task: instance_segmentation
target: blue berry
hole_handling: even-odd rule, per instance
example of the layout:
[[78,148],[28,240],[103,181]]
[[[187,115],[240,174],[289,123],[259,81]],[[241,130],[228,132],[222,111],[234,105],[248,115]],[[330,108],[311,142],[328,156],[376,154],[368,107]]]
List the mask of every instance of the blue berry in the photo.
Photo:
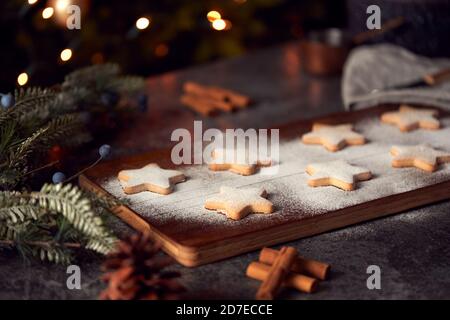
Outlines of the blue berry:
[[56,184],[62,183],[66,178],[65,174],[61,172],[57,172],[53,174],[52,179],[53,183]]
[[102,104],[112,107],[116,106],[119,101],[120,97],[118,93],[114,91],[104,91],[106,92],[102,93],[100,97]]
[[14,96],[10,93],[2,95],[1,100],[1,104],[4,108],[8,108],[13,106],[15,102]]
[[111,152],[111,146],[107,144],[105,144],[101,146],[98,151],[101,157],[101,158],[105,158],[108,157]]
[[138,107],[141,112],[146,112],[148,107],[148,96],[144,94],[140,94],[142,95],[139,95],[137,100],[138,104]]

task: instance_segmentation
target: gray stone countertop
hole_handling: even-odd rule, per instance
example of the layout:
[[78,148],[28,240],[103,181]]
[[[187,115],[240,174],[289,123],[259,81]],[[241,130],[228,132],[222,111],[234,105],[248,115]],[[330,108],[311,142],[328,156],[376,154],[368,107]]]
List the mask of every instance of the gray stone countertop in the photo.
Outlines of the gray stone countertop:
[[[117,155],[137,153],[167,146],[170,142],[170,134],[174,128],[190,126],[195,119],[203,119],[204,127],[265,128],[296,120],[344,110],[340,96],[340,77],[317,78],[306,75],[301,69],[297,43],[290,43],[251,53],[245,56],[152,77],[148,81],[148,91],[150,99],[150,110],[137,121],[133,127],[120,134],[112,145]],[[285,291],[281,298],[294,299],[450,299],[450,202],[445,202],[288,243],[297,248],[303,256],[329,263],[332,267],[330,279],[321,283],[317,293],[308,294]],[[0,299],[96,299],[104,286],[99,279],[101,258],[91,254],[82,254],[75,263],[80,266],[82,274],[82,290],[69,290],[66,286],[66,267],[26,261],[14,253],[2,252],[0,256]],[[188,289],[186,296],[191,299],[252,299],[260,282],[245,277],[246,266],[258,257],[257,251],[240,256],[195,268],[186,268],[176,265],[172,267],[182,273],[181,281]],[[237,113],[220,115],[214,118],[202,118],[183,108],[178,102],[181,86],[187,80],[216,84],[248,94],[258,102],[254,107]],[[369,290],[365,283],[369,276],[366,272],[368,265],[378,265],[381,270],[381,290]],[[114,227],[121,233],[131,232],[123,223],[117,222]],[[132,138],[138,135],[149,141],[143,144]]]

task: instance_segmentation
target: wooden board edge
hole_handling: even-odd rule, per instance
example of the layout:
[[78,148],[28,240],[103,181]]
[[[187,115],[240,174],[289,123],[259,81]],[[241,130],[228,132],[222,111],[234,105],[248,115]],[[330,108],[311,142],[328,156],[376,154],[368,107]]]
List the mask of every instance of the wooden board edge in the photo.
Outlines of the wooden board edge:
[[[314,235],[387,216],[397,214],[404,211],[430,204],[450,199],[450,180],[442,183],[378,199],[329,213],[324,217],[316,217],[292,223],[288,223],[270,228],[270,239],[268,239],[266,234],[268,230],[261,230],[240,236],[228,240],[226,244],[221,243],[220,252],[216,253],[213,245],[209,248],[199,248],[196,258],[189,261],[189,266],[196,266],[224,259],[264,247],[283,243]],[[224,256],[223,251],[228,251]],[[240,244],[236,248],[236,243]]]
[[[161,244],[163,250],[169,255],[183,265],[189,266],[191,260],[196,258],[191,258],[197,256],[197,249],[192,247],[184,246],[180,245],[172,239],[164,235],[151,225],[142,217],[127,206],[123,205],[114,209],[113,213],[132,228],[143,233],[149,233],[155,241]],[[89,180],[83,173],[78,179],[80,187],[93,192],[110,195],[107,191],[93,181]],[[190,258],[182,258],[183,254],[188,256]]]
[[[288,223],[270,227],[270,238],[267,238],[268,229],[264,229],[226,239],[221,245],[219,249],[214,245],[199,247],[185,246],[162,234],[137,213],[125,206],[118,207],[114,213],[121,219],[136,230],[143,232],[149,232],[156,241],[160,242],[164,251],[182,265],[188,267],[193,267],[221,260],[268,246],[274,245],[314,235],[382,217],[399,213],[406,210],[445,200],[450,199],[450,180],[439,184],[389,196],[339,210],[325,216],[315,217],[292,223]],[[79,178],[80,186],[86,189],[104,193],[108,192],[81,174]]]

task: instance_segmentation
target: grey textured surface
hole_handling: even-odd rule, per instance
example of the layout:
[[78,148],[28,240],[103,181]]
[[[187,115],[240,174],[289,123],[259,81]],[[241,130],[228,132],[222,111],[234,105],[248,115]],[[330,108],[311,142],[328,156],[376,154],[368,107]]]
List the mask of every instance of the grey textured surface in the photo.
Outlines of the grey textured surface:
[[[363,299],[450,298],[450,247],[450,203],[446,202],[408,212],[289,243],[297,248],[304,256],[331,263],[332,269],[330,281],[322,282],[318,292],[310,295],[287,292],[281,297],[288,299]],[[206,126],[265,127],[294,120],[343,110],[340,98],[339,78],[311,78],[301,72],[296,43],[283,46],[267,49],[247,56],[155,77],[149,80],[149,92],[151,99],[151,108],[146,116],[139,120],[135,127],[118,138],[114,147],[120,154],[140,152],[167,145],[172,129],[180,126],[182,116],[184,124],[198,117],[181,112],[177,99],[182,83],[187,79],[223,85],[249,94],[258,101],[254,108],[234,114],[224,115],[205,121]],[[101,258],[87,254],[81,256],[76,263],[82,268],[82,290],[67,290],[66,285],[67,276],[65,267],[23,261],[20,257],[5,252],[0,255],[0,299],[95,299],[103,287],[99,279]],[[185,297],[193,299],[252,299],[260,283],[245,277],[245,269],[249,262],[257,259],[257,253],[253,252],[230,259],[192,269],[179,266],[172,266],[182,273],[182,281],[188,289]],[[366,286],[366,268],[373,263],[381,268],[381,290],[368,290]],[[137,134],[145,135],[149,142],[143,146],[130,137]],[[130,230],[118,221],[114,227],[124,234]]]
[[424,75],[436,73],[446,68],[450,68],[450,59],[432,59],[416,55],[398,46],[386,44],[361,47],[351,53],[344,68],[342,91],[344,103],[347,108],[358,109],[389,103],[405,103],[445,108],[450,110],[450,80],[432,87],[425,87],[396,90],[381,90],[377,92],[371,92],[374,90],[412,82],[421,79]]

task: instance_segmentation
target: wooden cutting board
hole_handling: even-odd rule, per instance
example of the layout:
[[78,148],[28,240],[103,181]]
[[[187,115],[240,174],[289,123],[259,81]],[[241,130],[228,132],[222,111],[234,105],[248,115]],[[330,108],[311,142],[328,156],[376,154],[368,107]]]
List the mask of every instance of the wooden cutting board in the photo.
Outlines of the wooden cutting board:
[[[417,169],[390,169],[388,154],[384,156],[384,144],[388,145],[391,141],[377,141],[376,130],[368,131],[372,134],[366,147],[351,147],[352,151],[340,151],[331,155],[319,146],[305,146],[300,143],[299,137],[310,129],[313,122],[334,124],[343,123],[359,123],[363,131],[372,126],[376,126],[380,114],[388,110],[392,110],[395,106],[384,106],[358,111],[335,114],[310,120],[305,120],[281,126],[280,135],[282,141],[290,141],[291,149],[300,148],[312,148],[300,153],[298,171],[290,173],[298,175],[295,179],[288,175],[271,177],[244,177],[225,172],[216,175],[205,168],[197,169],[189,180],[197,186],[191,192],[187,182],[177,185],[173,194],[166,196],[149,194],[148,198],[131,198],[131,205],[118,207],[115,212],[120,218],[137,230],[151,233],[156,240],[160,241],[164,250],[181,264],[192,267],[230,257],[266,246],[270,246],[400,212],[439,201],[450,199],[450,164],[433,174],[426,174]],[[365,160],[369,169],[371,158],[379,158],[378,165],[386,163],[386,170],[399,170],[392,173],[398,175],[399,186],[387,186],[387,190],[393,189],[392,193],[386,191],[379,197],[372,195],[373,184],[383,185],[383,174],[376,174],[373,181],[364,182],[356,192],[363,193],[362,200],[349,201],[350,205],[336,204],[336,209],[326,209],[334,206],[338,195],[344,198],[352,197],[354,193],[348,193],[331,187],[306,189],[288,181],[305,179],[304,166],[311,154],[322,155],[326,157],[349,157],[357,149],[363,156],[366,150],[377,149],[376,155],[368,154]],[[270,215],[251,215],[238,222],[227,220],[225,216],[212,211],[205,211],[202,205],[203,198],[209,194],[217,192],[221,183],[242,186],[246,179],[260,179],[250,180],[252,184],[268,184],[275,187],[279,181],[287,185],[292,194],[275,194],[273,201],[277,212]],[[86,172],[79,180],[81,186],[88,189],[106,193],[108,188],[113,195],[125,197],[117,187],[112,191],[105,185],[105,181],[115,181],[119,170],[141,167],[154,161],[164,168],[175,168],[170,159],[170,149],[105,162]],[[387,126],[382,128],[385,138],[388,129],[392,131],[392,139],[406,139],[410,142],[417,136],[419,140],[433,138],[432,143],[446,138],[447,126],[436,132],[400,133],[396,128]],[[310,205],[302,205],[302,193],[315,193],[305,201]],[[195,172],[208,176],[208,180],[200,181],[195,177]],[[282,159],[280,166],[295,165],[296,161],[284,164]],[[180,170],[190,170],[189,166],[176,166]],[[441,111],[441,116],[447,119],[448,113]],[[408,185],[408,179],[414,182],[414,186]],[[309,209],[318,206],[319,211]],[[390,185],[393,179],[385,181]],[[432,177],[440,177],[431,181]],[[295,149],[292,153],[295,159]],[[430,141],[416,141],[421,143]]]

